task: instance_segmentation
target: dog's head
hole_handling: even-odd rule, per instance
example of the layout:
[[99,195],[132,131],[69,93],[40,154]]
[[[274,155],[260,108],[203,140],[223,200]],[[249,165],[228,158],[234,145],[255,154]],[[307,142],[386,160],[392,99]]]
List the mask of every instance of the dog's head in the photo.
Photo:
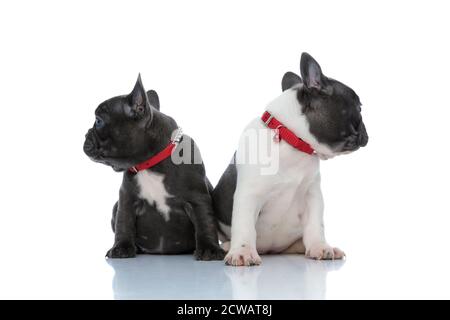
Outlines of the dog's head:
[[306,116],[310,132],[315,138],[321,146],[317,146],[316,150],[322,158],[327,158],[337,155],[352,152],[364,146],[368,143],[368,137],[364,123],[361,114],[361,102],[354,90],[342,83],[331,78],[327,77],[323,74],[320,66],[314,58],[307,53],[303,53],[301,59],[300,68],[301,78],[293,73],[289,72],[284,75],[282,82],[282,88],[285,90],[294,86],[298,85],[297,97],[302,108],[302,113]]
[[114,97],[105,101],[98,106],[95,112],[95,122],[92,128],[88,130],[84,145],[84,152],[94,161],[111,166],[116,171],[122,171],[127,169],[146,157],[149,149],[148,140],[149,129],[151,126],[155,109],[159,109],[159,100],[155,91],[150,91],[146,93],[139,75],[136,83],[131,93],[127,95]]

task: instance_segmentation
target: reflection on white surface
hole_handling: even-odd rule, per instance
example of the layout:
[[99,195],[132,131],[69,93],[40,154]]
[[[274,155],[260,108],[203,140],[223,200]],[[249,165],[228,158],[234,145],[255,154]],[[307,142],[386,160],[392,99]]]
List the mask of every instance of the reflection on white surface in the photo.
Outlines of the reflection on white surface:
[[365,247],[354,241],[355,246],[348,246],[346,261],[314,261],[306,259],[301,255],[263,255],[263,265],[256,267],[226,267],[222,261],[208,262],[198,262],[190,255],[167,256],[157,255],[142,255],[134,259],[105,260],[103,246],[81,239],[78,249],[74,246],[65,251],[57,252],[36,250],[25,253],[8,251],[9,259],[5,259],[0,266],[0,298],[5,299],[161,299],[419,299],[423,298],[448,299],[450,286],[449,261],[445,256],[438,259],[419,254],[416,247],[405,246],[401,243],[390,248],[382,242],[377,243],[384,251],[376,251],[378,247]]
[[236,268],[223,265],[222,261],[212,262],[197,262],[190,255],[174,256],[142,255],[135,259],[117,260],[108,260],[108,264],[114,269],[113,286],[114,298],[119,299],[322,299],[326,298],[327,273],[340,268],[346,262],[342,261],[314,261],[306,259],[302,256],[287,255],[279,256],[264,256],[264,263],[258,267],[242,267]]

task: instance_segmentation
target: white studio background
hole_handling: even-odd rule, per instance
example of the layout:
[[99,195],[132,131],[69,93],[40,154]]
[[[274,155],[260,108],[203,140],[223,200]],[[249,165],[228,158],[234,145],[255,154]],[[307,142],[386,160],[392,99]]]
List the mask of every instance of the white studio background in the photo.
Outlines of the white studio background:
[[[16,1],[0,3],[1,167],[0,252],[0,298],[86,298],[109,297],[101,288],[110,286],[111,273],[97,272],[105,264],[103,256],[114,240],[110,225],[111,209],[118,196],[121,175],[104,166],[91,162],[82,151],[85,133],[94,121],[94,110],[99,103],[113,96],[130,92],[140,71],[146,90],[155,89],[160,97],[162,111],[172,116],[199,144],[211,182],[216,183],[235,149],[240,132],[252,118],[260,116],[266,105],[281,92],[281,78],[285,71],[299,72],[300,53],[307,51],[319,61],[325,74],[350,85],[359,95],[363,104],[363,115],[370,139],[367,147],[357,153],[322,162],[322,180],[326,206],[325,219],[328,240],[359,259],[338,272],[353,274],[354,283],[337,283],[340,288],[328,292],[328,297],[391,298],[426,297],[449,297],[450,278],[442,276],[449,269],[450,211],[448,190],[449,172],[449,127],[448,76],[450,72],[449,7],[446,1],[205,1]],[[367,268],[376,259],[382,267],[375,272]],[[371,286],[373,291],[358,295],[358,289]],[[340,281],[336,273],[331,273],[328,282]],[[389,286],[395,283],[404,290],[392,291]],[[409,291],[412,286],[421,288],[421,293]]]

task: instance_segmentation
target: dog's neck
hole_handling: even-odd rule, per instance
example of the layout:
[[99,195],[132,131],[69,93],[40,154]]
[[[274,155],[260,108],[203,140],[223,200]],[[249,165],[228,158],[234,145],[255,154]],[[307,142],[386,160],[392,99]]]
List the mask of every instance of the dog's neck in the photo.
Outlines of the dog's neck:
[[309,129],[309,124],[306,116],[302,111],[302,107],[297,98],[297,91],[302,89],[301,85],[285,91],[268,105],[266,109],[285,126],[310,145],[322,159],[326,159],[332,156],[332,151],[326,146],[318,142],[316,138],[311,133]]
[[148,150],[139,161],[143,161],[152,156],[166,147],[170,142],[172,136],[178,128],[176,121],[172,118],[166,115],[154,108],[151,123],[147,125],[146,134],[146,143],[148,146]]

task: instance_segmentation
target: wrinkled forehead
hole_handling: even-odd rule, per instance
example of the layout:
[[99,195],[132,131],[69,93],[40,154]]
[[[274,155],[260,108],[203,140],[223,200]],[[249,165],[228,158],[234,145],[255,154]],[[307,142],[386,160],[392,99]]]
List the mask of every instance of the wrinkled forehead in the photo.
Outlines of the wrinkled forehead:
[[340,82],[333,79],[329,79],[331,80],[331,84],[333,88],[333,95],[339,98],[345,102],[348,106],[353,106],[360,107],[361,103],[359,97],[355,92],[355,91],[346,85]]
[[97,108],[95,112],[96,116],[102,116],[109,115],[107,116],[123,115],[125,111],[124,109],[128,106],[124,97],[125,96],[120,96],[105,101],[100,104]]

